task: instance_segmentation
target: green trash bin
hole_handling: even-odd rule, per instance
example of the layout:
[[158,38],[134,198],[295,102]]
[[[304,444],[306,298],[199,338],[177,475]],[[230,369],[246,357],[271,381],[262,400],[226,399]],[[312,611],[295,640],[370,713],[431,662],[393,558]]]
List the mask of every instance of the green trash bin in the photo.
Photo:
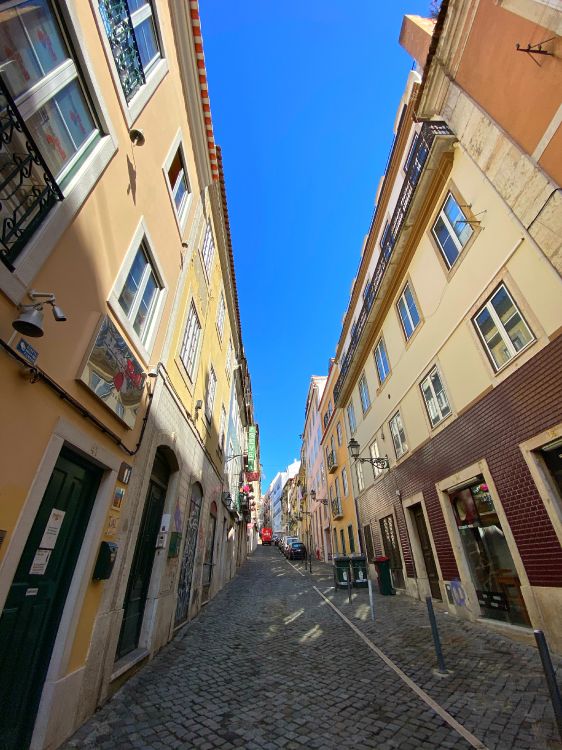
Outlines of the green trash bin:
[[353,587],[368,587],[368,578],[366,556],[361,554],[359,554],[350,556],[353,574]]
[[395,591],[392,584],[390,569],[390,561],[388,557],[385,556],[375,557],[375,562],[378,578],[379,590],[382,595],[394,595]]
[[340,555],[333,556],[334,576],[334,588],[347,588],[350,574],[349,565],[350,559],[348,556]]

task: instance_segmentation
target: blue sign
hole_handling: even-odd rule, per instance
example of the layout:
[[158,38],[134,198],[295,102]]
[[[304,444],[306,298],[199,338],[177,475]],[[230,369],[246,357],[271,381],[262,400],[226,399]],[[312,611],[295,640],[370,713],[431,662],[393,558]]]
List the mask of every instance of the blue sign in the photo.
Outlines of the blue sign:
[[22,338],[19,341],[16,347],[17,351],[29,362],[34,365],[38,356],[38,351],[33,348],[29,343]]

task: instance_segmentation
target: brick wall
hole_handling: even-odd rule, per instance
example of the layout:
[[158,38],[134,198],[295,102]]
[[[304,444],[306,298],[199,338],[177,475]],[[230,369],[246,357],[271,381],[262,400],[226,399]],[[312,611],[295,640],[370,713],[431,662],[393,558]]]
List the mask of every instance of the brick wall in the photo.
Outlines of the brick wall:
[[[402,508],[397,500],[396,489],[404,498],[423,491],[433,536],[444,578],[448,580],[459,575],[435,486],[441,480],[482,459],[486,459],[531,584],[538,586],[562,586],[562,549],[518,445],[522,442],[562,421],[562,335],[530,360],[396,468],[388,472],[358,500],[362,525],[388,513],[393,506],[396,510],[407,575],[416,575]],[[378,530],[378,523],[373,523],[373,531]]]

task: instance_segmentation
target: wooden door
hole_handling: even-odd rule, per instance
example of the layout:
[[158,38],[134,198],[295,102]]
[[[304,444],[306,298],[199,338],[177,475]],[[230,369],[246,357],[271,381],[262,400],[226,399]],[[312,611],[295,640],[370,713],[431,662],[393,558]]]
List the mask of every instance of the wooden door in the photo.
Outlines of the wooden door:
[[432,597],[441,600],[442,597],[439,585],[439,577],[433,554],[433,551],[421,503],[414,506],[410,509],[414,517],[424,560],[427,575],[429,582]]
[[23,552],[0,619],[0,747],[4,750],[22,750],[29,745],[42,690],[67,595],[101,477],[102,471],[64,447],[56,463]]
[[389,562],[393,585],[396,588],[404,588],[405,586],[398,535],[397,535],[393,516],[389,515],[380,520],[381,533],[385,555],[389,558]]

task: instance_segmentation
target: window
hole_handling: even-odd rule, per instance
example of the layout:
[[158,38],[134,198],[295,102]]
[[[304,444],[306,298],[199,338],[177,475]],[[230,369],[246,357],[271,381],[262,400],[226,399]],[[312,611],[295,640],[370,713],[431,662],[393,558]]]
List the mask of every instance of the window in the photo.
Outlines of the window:
[[338,446],[340,446],[341,447],[343,439],[342,434],[342,430],[341,423],[342,422],[338,421],[336,429]]
[[374,355],[377,372],[380,384],[382,385],[390,371],[388,359],[383,339],[381,337],[374,351]]
[[147,340],[156,308],[159,295],[162,291],[162,287],[151,262],[146,243],[143,239],[135,256],[118,298],[121,308],[127,318],[132,324],[134,330],[144,344]]
[[[380,455],[377,440],[375,439],[371,444],[369,448],[371,459],[380,458]],[[373,464],[373,472],[375,478],[379,476],[382,472],[384,470],[380,468]]]
[[160,46],[156,31],[152,3],[148,0],[126,0],[126,4],[120,0],[99,0],[99,10],[111,49],[125,98],[128,104],[146,81],[146,77],[161,57]]
[[381,237],[380,244],[382,252],[386,260],[388,260],[392,252],[395,242],[395,238],[392,233],[390,224],[387,220]]
[[227,379],[229,383],[232,375],[233,363],[233,359],[234,351],[232,341],[233,340],[229,339],[229,344],[227,353],[226,364],[226,373]]
[[224,447],[225,436],[226,420],[226,411],[223,403],[221,407],[221,412],[219,434],[219,446],[223,451]]
[[338,554],[339,550],[338,549],[338,545],[337,530],[335,529],[333,530],[334,544],[334,554]]
[[202,251],[203,263],[207,277],[209,278],[213,261],[215,249],[213,236],[210,224],[208,223],[206,227]]
[[192,301],[189,312],[181,348],[180,353],[181,360],[185,367],[189,377],[193,380],[200,336],[201,334],[201,325],[197,313],[194,302]]
[[534,340],[534,336],[515,304],[506,287],[502,284],[495,292],[473,320],[484,346],[490,357],[495,370],[499,370],[530,343]]
[[397,458],[399,458],[407,452],[408,448],[405,434],[400,414],[398,411],[390,421],[389,425]]
[[449,192],[437,219],[432,228],[432,233],[442,253],[447,265],[450,269],[474,232],[466,216],[451,193]]
[[217,310],[217,316],[216,325],[218,334],[220,339],[222,340],[224,330],[225,312],[225,301],[223,292],[221,290],[221,293]]
[[347,413],[348,421],[350,432],[350,434],[354,434],[356,430],[356,421],[354,409],[353,402],[350,402],[347,407]]
[[177,217],[181,220],[185,218],[187,211],[188,201],[190,193],[190,189],[182,149],[179,147],[166,170],[170,189]]
[[[0,11],[0,63],[4,64],[2,76],[41,154],[55,178],[60,183],[70,176],[99,139],[100,132],[79,76],[79,72],[62,33],[53,5],[47,0],[37,0],[33,2],[15,2]],[[25,136],[12,134],[6,129],[5,137],[12,139],[7,152],[26,153]],[[27,190],[27,200],[32,199],[31,186],[20,183],[15,192],[8,191],[10,206],[2,206],[2,213],[10,208],[15,196]],[[10,170],[15,166],[10,162],[2,164],[2,180],[11,178]]]
[[343,529],[340,529],[340,535],[342,554],[345,555],[346,553],[346,549],[345,538]]
[[451,411],[443,385],[438,370],[434,367],[420,385],[421,390],[432,426],[435,426],[451,413]]
[[407,283],[397,303],[399,313],[406,339],[409,339],[420,322],[420,318],[415,303],[413,295],[410,288],[409,283]]
[[348,496],[348,481],[346,468],[344,467],[341,474],[343,491],[344,496]]
[[353,554],[355,551],[355,542],[352,524],[348,525],[348,535],[350,554]]
[[214,401],[216,393],[217,379],[214,369],[211,364],[208,377],[205,411],[206,417],[208,422],[211,422],[213,411]]
[[363,414],[365,414],[371,405],[370,398],[367,381],[364,373],[359,380],[359,392],[360,398]]
[[360,493],[364,488],[364,479],[363,472],[362,463],[358,461],[355,465],[358,489]]

